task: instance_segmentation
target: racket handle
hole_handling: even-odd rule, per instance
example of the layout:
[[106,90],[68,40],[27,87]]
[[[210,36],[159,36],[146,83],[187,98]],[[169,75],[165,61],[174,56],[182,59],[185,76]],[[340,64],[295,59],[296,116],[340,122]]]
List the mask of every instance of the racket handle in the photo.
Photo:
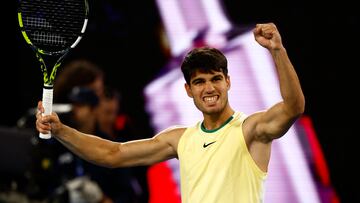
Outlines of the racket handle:
[[[45,111],[44,111],[43,115],[50,115],[52,113],[53,95],[53,88],[48,87],[44,87],[43,89],[42,102],[43,106]],[[47,134],[40,133],[39,136],[40,138],[45,139],[49,139],[51,138],[51,134],[50,132]]]

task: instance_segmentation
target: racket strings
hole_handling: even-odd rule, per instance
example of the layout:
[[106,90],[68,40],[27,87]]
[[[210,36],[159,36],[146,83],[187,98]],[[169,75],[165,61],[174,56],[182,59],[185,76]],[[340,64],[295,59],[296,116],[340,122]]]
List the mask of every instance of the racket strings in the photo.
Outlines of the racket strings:
[[81,35],[82,30],[87,14],[87,9],[83,0],[26,0],[21,2],[21,10],[25,32],[29,34],[30,39],[34,45],[42,49],[50,51],[55,51],[70,47],[73,42]]

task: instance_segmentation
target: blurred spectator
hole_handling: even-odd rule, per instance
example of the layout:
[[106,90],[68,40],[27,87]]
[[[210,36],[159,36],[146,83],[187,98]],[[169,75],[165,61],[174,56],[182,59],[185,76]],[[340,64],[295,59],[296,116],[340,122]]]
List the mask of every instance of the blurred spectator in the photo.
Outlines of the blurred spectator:
[[[119,91],[111,87],[105,87],[105,76],[100,67],[93,63],[84,59],[80,59],[69,63],[63,69],[57,77],[54,88],[54,101],[58,103],[72,103],[73,107],[72,118],[76,118],[78,122],[70,121],[82,132],[89,132],[93,131],[94,115],[94,110],[86,106],[79,105],[78,99],[67,96],[75,86],[80,87],[86,87],[95,91],[99,99],[99,105],[95,108],[97,109],[95,134],[104,138],[116,141],[127,141],[137,139],[135,133],[136,125],[130,118],[121,108],[121,95]],[[148,202],[148,187],[146,174],[148,166],[142,166],[140,167],[133,167],[130,169],[116,169],[127,173],[131,171],[137,177],[130,180],[132,184],[133,192],[128,191],[128,194],[134,195],[132,202],[144,202]],[[121,190],[115,187],[124,187],[110,184],[117,179],[121,179],[121,176],[117,177],[110,177],[114,170],[108,170],[104,168],[94,167],[89,167],[87,162],[87,173],[93,173],[92,177],[98,182],[103,189],[115,199],[119,198],[121,191],[117,196],[116,193]],[[127,177],[132,177],[128,173]],[[126,178],[123,178],[126,183]]]
[[[54,91],[54,103],[70,103],[72,107],[71,117],[67,114],[59,115],[81,131],[87,133],[91,133],[104,138],[115,141],[127,141],[136,139],[135,134],[136,125],[128,115],[122,111],[121,106],[122,100],[120,92],[112,87],[105,87],[105,75],[99,66],[85,59],[79,59],[71,62],[64,66],[63,71],[59,73],[55,82]],[[89,163],[83,163],[87,174],[98,183],[106,195],[110,196],[118,203],[121,199],[126,202],[148,202],[147,166],[135,167],[124,169],[108,169],[96,166]],[[96,100],[89,90],[94,90],[98,99]],[[128,184],[130,180],[131,185]]]
[[63,68],[59,71],[58,75],[55,80],[54,87],[54,103],[69,103],[69,99],[68,96],[72,89],[77,86],[80,87],[86,87],[91,89],[95,91],[96,95],[99,97],[103,97],[104,81],[104,73],[100,67],[96,64],[88,60],[84,59],[78,59],[72,61],[67,64],[65,64]]

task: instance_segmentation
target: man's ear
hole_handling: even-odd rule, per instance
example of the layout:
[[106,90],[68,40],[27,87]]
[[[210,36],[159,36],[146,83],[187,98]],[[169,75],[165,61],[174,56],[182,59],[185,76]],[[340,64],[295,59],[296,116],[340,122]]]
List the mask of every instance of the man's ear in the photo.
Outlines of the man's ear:
[[193,98],[193,96],[191,92],[191,89],[190,84],[189,86],[186,82],[184,85],[185,87],[185,91],[186,89],[187,95],[191,98]]
[[228,87],[228,90],[230,90],[231,84],[230,78],[229,74],[226,78],[226,82]]

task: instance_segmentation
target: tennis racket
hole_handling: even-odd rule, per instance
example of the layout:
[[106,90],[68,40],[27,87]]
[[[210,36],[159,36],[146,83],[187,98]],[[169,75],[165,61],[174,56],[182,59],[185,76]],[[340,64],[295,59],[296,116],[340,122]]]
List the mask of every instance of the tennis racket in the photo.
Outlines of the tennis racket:
[[[30,46],[35,53],[40,65],[41,71],[43,75],[43,93],[42,97],[43,105],[45,110],[44,115],[48,115],[52,113],[53,95],[53,86],[57,70],[66,56],[79,42],[82,38],[86,29],[88,21],[88,4],[87,0],[18,0],[18,20],[21,32],[25,40]],[[40,133],[40,138],[47,139],[51,138],[51,134],[44,134]]]

